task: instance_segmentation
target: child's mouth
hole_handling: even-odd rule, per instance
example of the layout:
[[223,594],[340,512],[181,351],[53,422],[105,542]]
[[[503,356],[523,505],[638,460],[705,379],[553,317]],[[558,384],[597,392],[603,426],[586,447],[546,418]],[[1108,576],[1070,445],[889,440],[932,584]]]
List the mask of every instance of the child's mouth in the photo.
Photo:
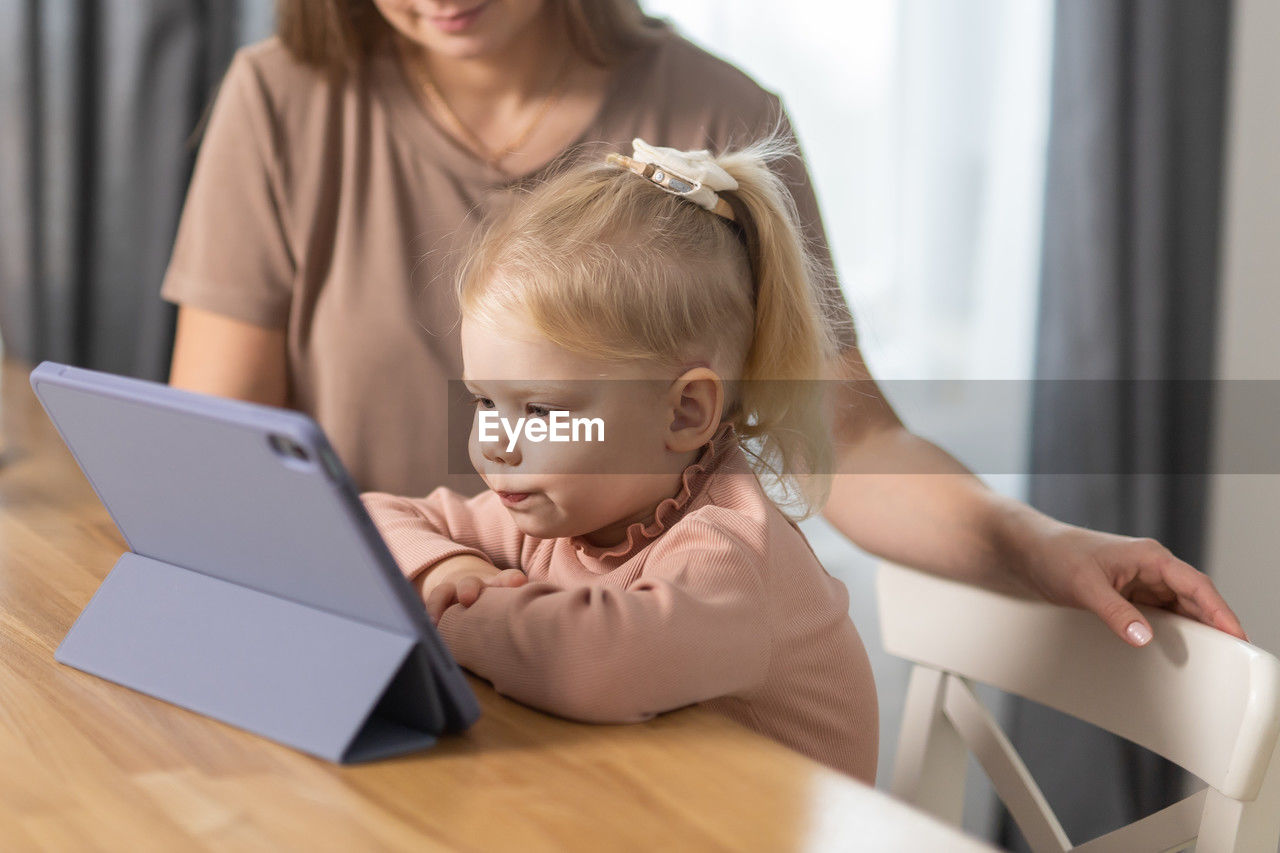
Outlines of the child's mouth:
[[518,504],[527,498],[533,493],[523,492],[512,492],[498,491],[496,492],[504,504],[509,506]]

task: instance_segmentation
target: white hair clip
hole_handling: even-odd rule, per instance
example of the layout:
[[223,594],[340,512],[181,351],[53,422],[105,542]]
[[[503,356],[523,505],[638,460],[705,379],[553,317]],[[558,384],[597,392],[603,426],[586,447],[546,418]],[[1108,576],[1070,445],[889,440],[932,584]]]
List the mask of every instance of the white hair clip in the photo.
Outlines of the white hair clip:
[[682,151],[671,148],[652,146],[637,137],[633,142],[633,155],[629,157],[611,152],[607,157],[607,162],[629,170],[673,194],[688,200],[731,221],[735,221],[733,210],[727,201],[718,195],[717,191],[738,189],[738,182],[714,161],[708,150]]

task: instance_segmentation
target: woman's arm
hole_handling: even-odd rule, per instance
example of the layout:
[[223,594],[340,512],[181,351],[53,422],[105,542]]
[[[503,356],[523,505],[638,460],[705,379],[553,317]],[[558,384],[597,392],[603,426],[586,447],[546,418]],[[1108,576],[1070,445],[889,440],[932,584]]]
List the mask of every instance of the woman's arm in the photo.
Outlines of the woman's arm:
[[287,394],[285,333],[283,329],[266,328],[191,306],[182,306],[179,310],[169,381],[171,385],[193,391],[278,406],[286,406]]
[[1244,639],[1239,621],[1208,578],[1152,540],[1113,535],[1065,524],[991,490],[948,453],[907,431],[864,367],[855,347],[844,365],[845,379],[833,394],[837,473],[824,516],[860,547],[887,559],[938,574],[1007,591],[1038,594],[1055,603],[1087,609],[1098,615],[1117,635],[1134,645],[1146,645],[1152,628],[1131,602],[1163,606]]
[[[1244,638],[1239,622],[1208,579],[1155,541],[1112,535],[1064,524],[991,490],[948,453],[906,430],[867,370],[858,349],[852,319],[836,277],[815,194],[803,158],[789,156],[777,165],[793,195],[804,232],[822,274],[819,279],[823,305],[830,315],[844,356],[832,400],[837,407],[833,420],[837,457],[837,475],[824,515],[853,542],[874,554],[934,573],[1003,590],[1037,593],[1056,603],[1084,608],[1098,614],[1120,637],[1141,646],[1142,630],[1133,638],[1126,631],[1136,621],[1149,635],[1150,627],[1130,601],[1163,606]],[[794,143],[790,122],[777,99],[770,96],[753,126],[757,139],[775,130]]]
[[265,94],[270,75],[258,67],[254,58],[260,51],[244,48],[232,60],[213,105],[201,142],[160,295],[179,306],[169,384],[190,390],[284,407],[290,399],[286,336],[297,270],[285,218],[289,197],[282,179],[282,149],[272,99]]

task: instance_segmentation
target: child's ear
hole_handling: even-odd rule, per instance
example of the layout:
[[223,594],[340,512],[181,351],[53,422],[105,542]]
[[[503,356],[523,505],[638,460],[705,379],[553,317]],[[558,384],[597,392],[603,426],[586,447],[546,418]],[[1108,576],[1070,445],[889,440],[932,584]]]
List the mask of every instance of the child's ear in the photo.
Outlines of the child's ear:
[[667,430],[666,443],[667,449],[674,452],[688,452],[703,446],[711,439],[719,427],[724,407],[724,383],[715,372],[705,367],[695,367],[685,372],[672,384],[667,394],[667,402],[670,407],[671,419]]

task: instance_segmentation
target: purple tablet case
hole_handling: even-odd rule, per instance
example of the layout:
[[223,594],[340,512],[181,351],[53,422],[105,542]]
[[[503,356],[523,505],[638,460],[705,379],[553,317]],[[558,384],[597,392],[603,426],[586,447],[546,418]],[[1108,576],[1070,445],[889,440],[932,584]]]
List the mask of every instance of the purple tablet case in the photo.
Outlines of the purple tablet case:
[[55,660],[335,762],[365,761],[429,747],[442,732],[465,729],[480,715],[476,699],[367,515],[354,486],[313,420],[295,412],[186,392],[168,386],[45,362],[31,373],[31,384],[50,418],[129,545],[63,640]]

